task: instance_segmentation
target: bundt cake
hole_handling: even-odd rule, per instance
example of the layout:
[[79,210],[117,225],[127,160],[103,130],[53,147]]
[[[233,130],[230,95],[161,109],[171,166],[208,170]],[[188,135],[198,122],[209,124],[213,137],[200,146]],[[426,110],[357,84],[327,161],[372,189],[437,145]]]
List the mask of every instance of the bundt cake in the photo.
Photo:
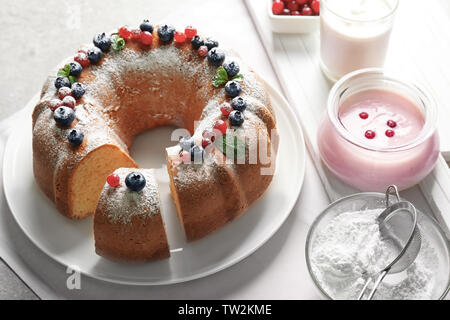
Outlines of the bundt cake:
[[[93,46],[82,47],[75,56],[64,63],[47,80],[43,88],[40,100],[33,112],[33,159],[35,180],[44,193],[55,203],[58,210],[69,218],[82,219],[96,212],[96,239],[102,239],[102,231],[112,237],[118,235],[119,224],[101,227],[97,224],[111,214],[111,210],[123,210],[114,206],[105,211],[108,195],[128,194],[124,188],[108,192],[109,188],[104,189],[98,206],[98,201],[107,177],[118,168],[138,168],[128,152],[134,137],[141,132],[160,126],[173,125],[184,128],[179,145],[167,149],[167,165],[170,178],[171,193],[188,240],[198,239],[212,232],[240,215],[266,191],[272,179],[276,153],[276,126],[274,114],[263,81],[233,53],[221,50],[216,40],[199,37],[195,28],[187,27],[184,32],[176,32],[173,27],[166,25],[154,27],[146,20],[137,29],[123,27],[113,34],[102,33],[94,37]],[[114,255],[113,251],[117,249],[116,256],[127,255],[120,247],[108,247],[104,244],[97,246],[97,251]],[[133,230],[124,227],[125,233]]]
[[109,177],[100,196],[94,218],[95,251],[100,255],[120,260],[152,260],[165,258],[170,256],[163,220],[161,215],[159,193],[152,169],[140,169],[120,168]]

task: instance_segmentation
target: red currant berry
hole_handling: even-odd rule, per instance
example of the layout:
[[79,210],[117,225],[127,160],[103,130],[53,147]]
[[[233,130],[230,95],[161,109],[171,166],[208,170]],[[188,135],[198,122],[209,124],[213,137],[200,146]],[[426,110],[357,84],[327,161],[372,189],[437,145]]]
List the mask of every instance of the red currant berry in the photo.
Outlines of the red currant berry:
[[392,137],[396,134],[395,133],[393,130],[389,129],[385,131],[385,133],[387,137]]
[[313,13],[311,8],[307,5],[306,5],[302,8],[301,13],[304,16],[311,16]]
[[308,4],[308,0],[296,0],[296,3],[301,6],[305,6],[303,5]]
[[226,134],[226,132],[228,128],[227,124],[222,120],[216,120],[214,124],[214,129],[218,130],[221,134]]
[[313,0],[310,5],[314,14],[317,15],[321,14],[320,13],[320,1],[318,0]]
[[76,104],[76,99],[71,96],[66,96],[62,101],[63,105],[65,106],[73,109],[74,108]]
[[85,67],[89,66],[90,62],[86,53],[84,52],[78,52],[74,58],[74,61],[78,62],[83,67]]
[[300,16],[301,15],[300,11],[292,11],[290,14],[290,15],[295,16]]
[[282,14],[285,7],[284,3],[281,1],[277,0],[273,2],[272,6],[272,10],[273,14],[278,15]]
[[284,9],[283,10],[281,14],[282,15],[290,15],[290,10],[286,8]]
[[122,37],[124,39],[128,39],[130,38],[132,33],[128,26],[124,26],[119,29],[119,33],[120,37]]
[[63,102],[59,99],[52,99],[49,104],[49,109],[50,107],[51,111],[55,111],[58,108],[62,106],[63,106]]
[[111,187],[115,188],[119,186],[120,184],[120,177],[116,174],[110,174],[107,178],[107,182]]
[[139,29],[133,29],[131,32],[131,39],[136,40],[140,40],[142,31]]
[[186,35],[182,32],[175,32],[174,37],[175,42],[178,43],[184,43],[186,39]]
[[294,11],[298,11],[300,7],[300,5],[294,0],[291,1],[287,3],[287,7],[291,12]]
[[367,119],[369,115],[368,114],[367,112],[361,112],[359,115],[360,118],[363,119]]
[[203,138],[202,141],[202,147],[205,149],[212,143],[210,139],[206,138]]
[[147,45],[151,45],[153,41],[153,37],[151,33],[147,31],[145,31],[141,33],[141,37],[140,39],[142,44]]
[[225,102],[220,106],[220,109],[223,116],[229,116],[229,115],[233,110],[233,108],[229,103]]
[[199,56],[204,57],[206,57],[208,53],[208,49],[207,46],[200,46],[198,50],[198,52]]
[[58,91],[58,95],[61,100],[65,98],[67,96],[71,96],[72,94],[72,92],[70,88],[66,87],[61,87]]
[[202,137],[206,139],[208,139],[212,142],[216,141],[215,140],[215,133],[209,130],[204,130],[202,133]]
[[394,128],[398,125],[397,124],[396,122],[392,120],[388,120],[387,123],[387,124],[389,127]]
[[197,29],[192,27],[193,26],[187,26],[185,29],[185,34],[188,39],[192,39],[193,37],[197,35]]
[[184,151],[186,150],[181,150],[179,154],[179,157],[182,163],[190,163],[191,159],[191,155],[190,152]]
[[375,138],[376,134],[375,132],[371,130],[367,130],[365,133],[365,137],[368,139],[372,139]]

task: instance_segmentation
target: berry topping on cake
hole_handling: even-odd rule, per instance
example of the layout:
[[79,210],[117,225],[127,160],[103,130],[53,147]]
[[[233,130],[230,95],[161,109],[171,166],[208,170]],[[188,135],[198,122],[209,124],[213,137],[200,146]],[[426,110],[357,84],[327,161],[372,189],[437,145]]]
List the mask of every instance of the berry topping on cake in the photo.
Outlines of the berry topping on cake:
[[394,128],[398,125],[397,124],[396,122],[392,120],[388,120],[387,123],[387,124],[389,127]]
[[120,184],[120,177],[116,174],[111,174],[106,178],[108,185],[114,188],[118,187]]
[[78,62],[83,67],[85,67],[89,66],[90,63],[87,54],[84,52],[79,52],[75,55],[74,60],[74,61]]
[[132,172],[127,175],[125,181],[127,187],[131,190],[137,192],[143,190],[146,184],[146,180],[143,174],[142,174],[138,172]]
[[219,45],[218,41],[208,38],[204,43],[208,48],[208,50],[210,50],[214,48],[219,46]]
[[75,99],[79,99],[84,95],[86,90],[84,85],[82,83],[76,82],[72,84],[72,95]]
[[74,129],[70,131],[67,137],[69,142],[72,146],[76,147],[81,145],[84,139],[84,134],[81,130],[75,129]]
[[50,110],[54,112],[55,110],[63,105],[63,102],[59,99],[53,99],[49,102],[49,106]]
[[201,147],[196,145],[192,147],[190,151],[191,157],[191,161],[193,161],[195,163],[201,163],[203,159],[203,157],[204,149]]
[[375,132],[371,130],[367,130],[365,133],[365,137],[368,139],[372,139],[375,138],[376,134]]
[[212,144],[211,140],[207,138],[203,138],[202,141],[202,148],[206,149],[208,146]]
[[124,26],[119,29],[119,33],[120,37],[122,37],[124,39],[129,39],[131,36],[131,31],[129,27],[128,26]]
[[236,97],[237,96],[242,92],[242,88],[239,82],[232,80],[234,81],[228,81],[225,86],[225,90],[228,96],[232,98]]
[[66,87],[70,88],[71,86],[71,84],[69,78],[64,76],[60,76],[56,78],[55,83],[55,87],[58,89],[63,88],[61,87]]
[[200,46],[199,50],[198,48],[198,53],[200,57],[206,57],[208,54],[208,49],[207,47],[203,45],[204,46]]
[[174,37],[175,42],[178,43],[184,43],[186,40],[186,35],[182,32],[175,32]]
[[131,39],[136,40],[140,40],[141,38],[142,31],[139,29],[132,29],[131,32]]
[[202,46],[204,45],[204,40],[199,36],[197,35],[193,37],[191,41],[192,46],[194,49],[198,49]]
[[212,48],[208,53],[208,60],[212,66],[221,66],[225,59],[225,55],[223,51],[217,48]]
[[58,89],[58,95],[59,99],[63,99],[67,96],[71,96],[72,94],[72,90],[70,88],[66,87],[60,87],[62,88]]
[[157,32],[161,41],[166,42],[171,42],[174,36],[175,30],[172,26],[164,25],[159,27],[158,28]]
[[151,45],[153,41],[153,37],[151,33],[147,31],[143,31],[141,34],[141,43],[145,45]]
[[194,38],[197,34],[197,29],[196,29],[191,26],[187,26],[185,29],[185,34],[188,39],[190,39]]
[[75,112],[70,108],[63,106],[57,108],[54,112],[53,116],[56,123],[60,125],[65,127],[70,126],[75,119]]
[[243,115],[240,111],[236,110],[235,110],[230,113],[229,118],[230,124],[233,126],[241,126],[244,121],[244,119]]
[[209,130],[205,130],[202,132],[202,136],[203,138],[211,140],[213,143],[215,140],[215,133],[213,131]]
[[125,48],[126,43],[124,39],[118,35],[113,35],[111,38],[112,43],[111,45],[114,51],[120,51]]
[[222,120],[216,120],[213,128],[222,134],[222,135],[227,133],[226,132],[228,128],[226,123]]
[[76,103],[76,101],[74,97],[70,96],[66,96],[62,101],[63,105],[69,108],[73,109],[75,107]]
[[239,73],[240,69],[240,68],[237,62],[232,61],[230,62],[225,62],[223,66],[227,72],[228,76],[229,77],[231,78],[235,76]]
[[233,111],[233,107],[227,102],[225,102],[221,104],[220,109],[223,116],[227,116]]
[[103,56],[103,52],[98,48],[96,47],[92,47],[94,48],[90,48],[87,52],[87,55],[91,64],[98,64],[101,60]]
[[195,141],[194,140],[190,135],[185,135],[187,136],[182,137],[179,141],[180,146],[183,150],[188,151],[195,145]]
[[140,30],[143,32],[147,32],[152,33],[154,29],[153,25],[148,21],[150,20],[144,20],[140,25]]
[[238,111],[242,112],[246,109],[247,105],[247,102],[241,97],[235,97],[231,102],[231,104],[234,110],[238,110]]
[[68,64],[70,69],[69,74],[70,76],[79,77],[81,75],[83,68],[81,64],[75,61]]
[[111,46],[111,40],[110,36],[104,33],[102,33],[97,35],[96,35],[93,40],[94,45],[102,51],[104,52],[108,52]]
[[395,133],[393,130],[389,129],[385,131],[385,135],[388,137],[392,137],[396,134]]

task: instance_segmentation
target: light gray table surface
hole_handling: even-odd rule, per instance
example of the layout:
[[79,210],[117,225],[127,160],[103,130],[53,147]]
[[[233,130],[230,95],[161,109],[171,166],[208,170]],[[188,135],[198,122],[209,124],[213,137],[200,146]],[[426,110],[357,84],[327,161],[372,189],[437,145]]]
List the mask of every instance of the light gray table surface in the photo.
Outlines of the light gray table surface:
[[[156,0],[114,1],[98,0],[94,1],[80,0],[76,1],[62,0],[32,1],[17,0],[5,2],[0,13],[0,62],[3,67],[2,80],[0,88],[0,121],[21,108],[39,91],[49,71],[65,57],[73,55],[81,43],[90,42],[94,34],[102,31],[111,30],[123,24],[135,25],[144,18],[150,18],[157,23],[162,21],[175,10],[182,8],[183,18],[178,14],[178,19],[174,24],[185,23],[191,19],[207,33],[220,39],[225,47],[241,47],[240,53],[246,61],[251,61],[261,75],[279,89],[279,84],[243,3],[239,0],[204,0],[176,0],[168,1]],[[155,288],[136,288],[131,292],[127,292],[128,297],[148,298],[235,299],[266,299],[319,298],[307,274],[303,251],[307,231],[314,218],[327,204],[328,200],[310,158],[307,156],[305,182],[308,188],[303,188],[298,201],[286,223],[263,247],[240,263],[213,276],[183,284]],[[58,279],[64,279],[65,269],[45,257],[37,248],[27,248],[32,244],[21,234],[14,246],[16,262],[22,265],[21,270],[24,279],[35,279],[34,287],[38,293],[40,283],[47,297],[64,298],[119,298],[123,296],[123,287],[86,280],[86,292],[68,292],[64,285],[55,280],[51,272],[58,272]],[[4,263],[0,262],[0,299],[39,299]],[[241,36],[239,30],[245,27],[245,36]],[[12,218],[7,219],[13,224]]]

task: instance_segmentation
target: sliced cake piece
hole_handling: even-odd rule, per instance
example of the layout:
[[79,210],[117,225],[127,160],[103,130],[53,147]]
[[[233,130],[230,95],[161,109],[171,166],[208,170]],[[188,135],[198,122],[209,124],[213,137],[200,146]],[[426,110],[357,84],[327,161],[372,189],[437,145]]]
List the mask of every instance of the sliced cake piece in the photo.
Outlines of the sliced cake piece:
[[119,260],[144,261],[166,258],[170,256],[169,248],[165,231],[164,224],[161,214],[159,193],[153,169],[120,168],[109,176],[100,197],[94,218],[94,232],[96,253],[102,256]]

